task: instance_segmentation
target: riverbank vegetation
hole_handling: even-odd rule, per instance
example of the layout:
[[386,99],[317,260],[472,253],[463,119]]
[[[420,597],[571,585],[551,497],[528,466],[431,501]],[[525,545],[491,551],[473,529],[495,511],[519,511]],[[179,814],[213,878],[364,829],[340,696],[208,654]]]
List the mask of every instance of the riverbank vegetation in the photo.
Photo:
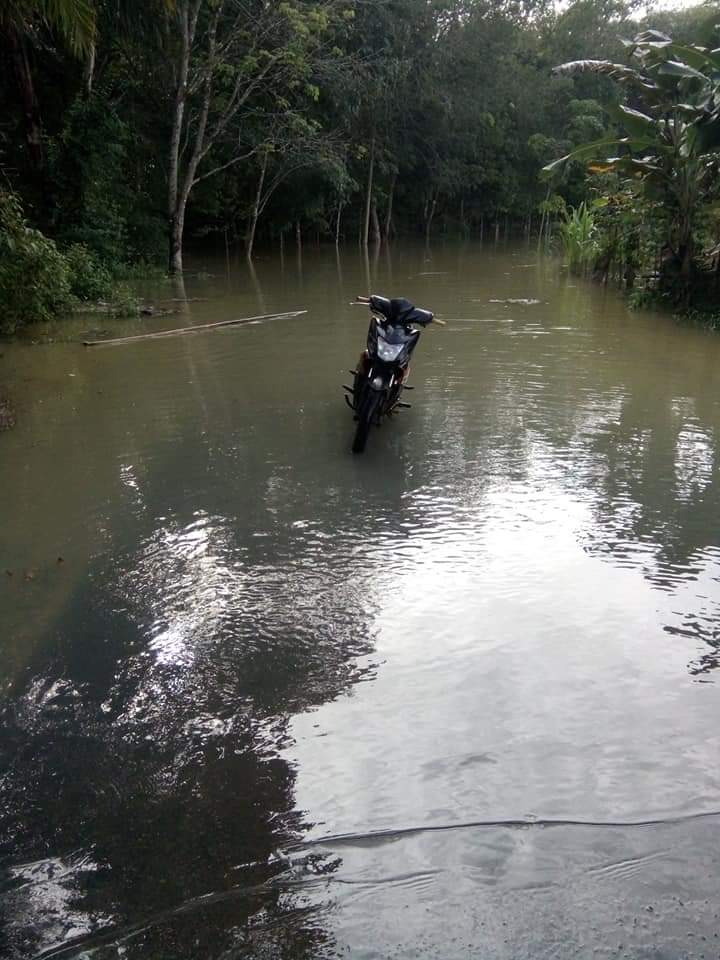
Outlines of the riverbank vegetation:
[[404,235],[498,238],[513,231],[564,245],[570,269],[591,271],[600,279],[618,278],[639,297],[658,295],[688,307],[711,296],[718,274],[720,223],[715,212],[719,69],[718,5],[640,15],[637,0],[576,0],[562,7],[544,0],[284,0],[271,4],[246,0],[10,0],[1,11],[0,111],[0,291],[3,331],[64,311],[73,303],[112,298],[113,285],[132,265],[161,263],[171,273],[183,272],[183,250],[203,244],[253,254],[259,246],[291,242],[383,242]]
[[[588,59],[567,63],[555,69],[564,74],[590,73],[612,77],[624,96],[611,98],[605,108],[613,123],[612,133],[580,146],[545,168],[546,178],[564,170],[574,161],[589,162],[589,171],[599,179],[590,189],[596,196],[590,207],[585,202],[562,223],[562,236],[571,267],[577,269],[592,263],[605,279],[615,267],[628,287],[634,287],[638,271],[645,281],[644,293],[685,305],[710,303],[720,290],[720,57],[720,49],[678,42],[656,30],[645,30],[628,43],[628,64]],[[717,28],[713,22],[708,31],[714,38]]]

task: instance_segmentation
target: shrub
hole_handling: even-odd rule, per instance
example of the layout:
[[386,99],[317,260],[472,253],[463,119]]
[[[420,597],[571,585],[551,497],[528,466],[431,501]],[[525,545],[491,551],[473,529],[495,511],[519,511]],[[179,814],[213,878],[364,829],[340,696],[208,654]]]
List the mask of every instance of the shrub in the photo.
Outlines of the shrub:
[[111,308],[111,315],[117,318],[133,318],[139,316],[139,300],[133,295],[129,286],[124,283],[119,283],[115,288]]
[[19,198],[13,193],[0,190],[0,333],[13,334],[18,327],[33,321],[47,321],[67,311],[73,304],[68,264],[53,241],[29,226],[25,220]]
[[102,298],[106,298],[111,294],[113,286],[112,277],[108,269],[103,265],[95,254],[82,244],[73,244],[64,253],[69,270],[71,291],[75,297],[82,301],[95,301]]

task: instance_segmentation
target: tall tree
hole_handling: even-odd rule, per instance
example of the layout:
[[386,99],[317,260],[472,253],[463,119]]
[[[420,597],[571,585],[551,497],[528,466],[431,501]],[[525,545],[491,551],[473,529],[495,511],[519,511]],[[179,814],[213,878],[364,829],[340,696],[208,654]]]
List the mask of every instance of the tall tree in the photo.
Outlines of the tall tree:
[[172,274],[182,272],[182,251],[187,203],[196,184],[229,169],[251,156],[261,145],[247,149],[242,133],[244,123],[257,101],[273,101],[278,112],[286,109],[288,91],[303,85],[311,98],[316,93],[311,81],[314,60],[328,51],[322,47],[334,11],[341,6],[336,0],[322,0],[312,3],[288,0],[274,5],[257,0],[178,0],[168,36],[168,55],[172,64],[172,119],[167,163],[169,242],[169,268]]

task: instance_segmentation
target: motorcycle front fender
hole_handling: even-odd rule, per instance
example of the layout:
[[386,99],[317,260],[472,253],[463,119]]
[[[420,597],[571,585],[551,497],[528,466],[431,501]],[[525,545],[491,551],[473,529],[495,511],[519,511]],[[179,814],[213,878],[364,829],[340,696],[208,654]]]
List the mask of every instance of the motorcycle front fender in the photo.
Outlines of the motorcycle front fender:
[[368,385],[374,392],[390,391],[395,379],[394,374],[374,368],[369,371],[367,378]]

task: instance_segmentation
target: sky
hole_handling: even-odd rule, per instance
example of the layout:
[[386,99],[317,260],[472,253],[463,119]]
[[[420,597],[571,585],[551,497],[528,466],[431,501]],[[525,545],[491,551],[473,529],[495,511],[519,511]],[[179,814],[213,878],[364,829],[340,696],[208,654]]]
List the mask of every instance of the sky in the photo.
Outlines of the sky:
[[673,9],[690,7],[699,5],[698,0],[661,0],[650,5],[655,9]]

